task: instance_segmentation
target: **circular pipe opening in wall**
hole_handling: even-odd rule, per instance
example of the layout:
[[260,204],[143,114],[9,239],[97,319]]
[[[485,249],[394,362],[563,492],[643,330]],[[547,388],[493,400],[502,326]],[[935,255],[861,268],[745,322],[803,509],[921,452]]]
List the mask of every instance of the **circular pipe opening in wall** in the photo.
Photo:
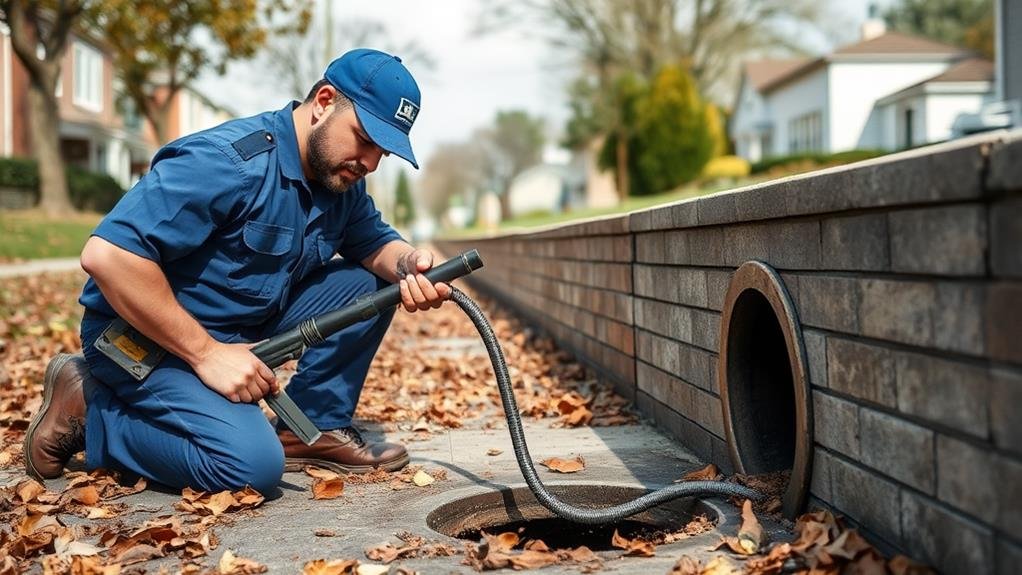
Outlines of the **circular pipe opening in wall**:
[[795,308],[779,274],[765,263],[751,261],[739,267],[729,285],[722,312],[718,374],[728,445],[733,465],[742,474],[758,474],[790,470],[787,486],[782,496],[783,512],[791,519],[804,507],[811,474],[812,424],[804,346]]

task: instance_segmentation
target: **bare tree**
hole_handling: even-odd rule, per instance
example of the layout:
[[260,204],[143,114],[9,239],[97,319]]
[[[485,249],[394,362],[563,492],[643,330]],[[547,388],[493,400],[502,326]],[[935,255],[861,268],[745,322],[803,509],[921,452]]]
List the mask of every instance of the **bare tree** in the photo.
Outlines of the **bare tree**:
[[426,162],[423,168],[419,197],[420,203],[432,215],[440,221],[444,212],[449,206],[453,197],[458,196],[472,202],[488,185],[488,176],[485,169],[486,160],[477,142],[480,136],[478,132],[470,140],[463,142],[440,144]]
[[2,18],[9,28],[12,46],[15,54],[28,73],[29,126],[33,154],[38,161],[40,176],[40,207],[48,215],[62,215],[73,211],[68,192],[64,163],[60,151],[58,102],[55,95],[61,61],[65,53],[71,31],[87,6],[86,0],[62,0],[47,3],[29,0],[1,0],[0,7],[3,11]]
[[421,70],[429,71],[435,68],[435,60],[429,52],[413,40],[402,42],[393,41],[384,23],[361,18],[345,18],[343,22],[335,25],[331,10],[333,2],[325,2],[324,18],[313,19],[307,30],[278,36],[266,46],[260,59],[264,65],[275,73],[295,98],[302,98],[315,82],[322,78],[325,69],[329,62],[345,51],[358,47],[373,47],[401,57],[404,62]]

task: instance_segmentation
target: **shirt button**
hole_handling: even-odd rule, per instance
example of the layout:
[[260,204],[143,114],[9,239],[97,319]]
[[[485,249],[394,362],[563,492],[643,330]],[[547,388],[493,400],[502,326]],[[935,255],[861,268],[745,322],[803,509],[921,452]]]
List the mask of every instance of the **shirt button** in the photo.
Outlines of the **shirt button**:
[[273,138],[274,137],[270,134],[268,132],[265,136],[267,140],[268,141],[272,142]]

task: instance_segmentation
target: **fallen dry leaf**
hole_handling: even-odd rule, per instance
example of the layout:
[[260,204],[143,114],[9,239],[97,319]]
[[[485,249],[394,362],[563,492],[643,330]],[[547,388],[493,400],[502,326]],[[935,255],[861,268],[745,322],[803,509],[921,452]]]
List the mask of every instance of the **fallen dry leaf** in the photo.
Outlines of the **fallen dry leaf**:
[[630,556],[651,557],[655,555],[655,548],[653,544],[647,541],[636,539],[629,539],[624,537],[615,529],[611,542],[613,546],[624,549],[625,551],[624,556]]
[[415,485],[422,487],[435,483],[436,480],[429,474],[422,470],[418,470],[413,477],[412,480]]
[[342,495],[344,490],[344,480],[338,476],[331,479],[314,479],[312,487],[312,499],[321,500],[325,500],[334,499]]
[[233,552],[229,550],[225,550],[218,563],[218,573],[221,575],[250,575],[264,573],[268,570],[266,566],[252,560],[235,556]]
[[499,455],[504,452],[503,451],[503,450],[495,448],[491,448],[487,450],[486,455],[491,456],[495,456]]
[[540,463],[548,468],[552,471],[563,473],[574,473],[582,470],[586,467],[584,460],[580,455],[573,459],[549,458],[540,462]]
[[723,478],[723,474],[721,474],[715,465],[711,463],[700,469],[688,472],[679,481],[716,481]]
[[328,561],[320,559],[307,562],[304,566],[302,571],[302,575],[353,575],[356,569],[359,564],[359,560],[332,560]]

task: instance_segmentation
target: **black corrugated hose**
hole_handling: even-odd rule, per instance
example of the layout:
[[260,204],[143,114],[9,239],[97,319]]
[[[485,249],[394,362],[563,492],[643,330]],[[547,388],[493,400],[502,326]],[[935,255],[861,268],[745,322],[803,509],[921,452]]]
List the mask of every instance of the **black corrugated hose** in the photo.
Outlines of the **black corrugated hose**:
[[758,500],[762,497],[758,492],[743,486],[729,483],[710,481],[692,481],[666,487],[652,492],[626,503],[602,509],[579,508],[560,501],[545,488],[537,474],[526,444],[520,416],[512,389],[512,385],[502,350],[490,325],[479,306],[463,292],[454,287],[451,298],[470,318],[482,337],[494,369],[517,461],[528,486],[537,499],[542,505],[561,518],[582,524],[599,524],[615,522],[671,500],[686,497],[709,496],[735,496]]

